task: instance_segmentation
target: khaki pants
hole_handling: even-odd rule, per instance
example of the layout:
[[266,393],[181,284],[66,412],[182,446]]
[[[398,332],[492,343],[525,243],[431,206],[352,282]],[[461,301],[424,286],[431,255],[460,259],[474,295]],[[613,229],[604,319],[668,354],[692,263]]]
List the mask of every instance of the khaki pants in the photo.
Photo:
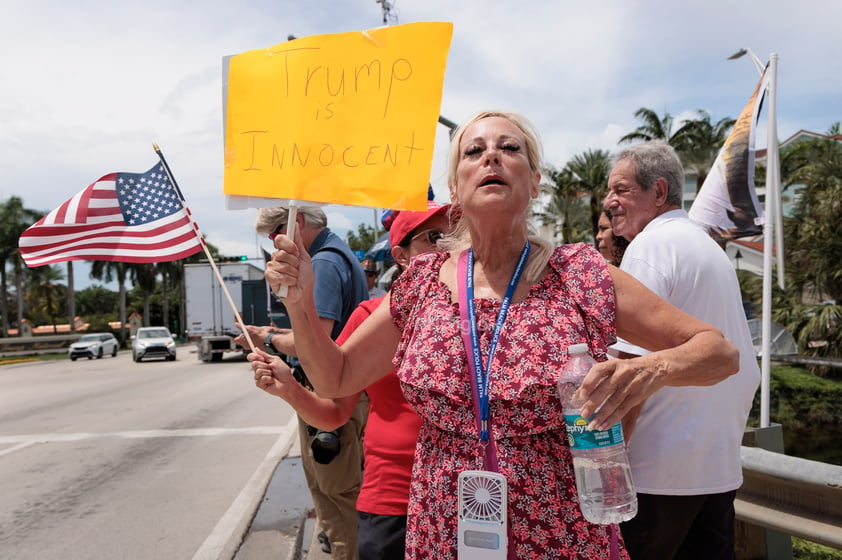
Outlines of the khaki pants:
[[318,518],[322,529],[328,536],[332,550],[332,557],[337,560],[357,560],[357,520],[356,501],[361,487],[363,454],[362,437],[368,414],[368,397],[363,393],[349,421],[339,429],[340,453],[329,464],[320,464],[315,461],[311,450],[307,424],[299,417],[299,434],[302,464]]

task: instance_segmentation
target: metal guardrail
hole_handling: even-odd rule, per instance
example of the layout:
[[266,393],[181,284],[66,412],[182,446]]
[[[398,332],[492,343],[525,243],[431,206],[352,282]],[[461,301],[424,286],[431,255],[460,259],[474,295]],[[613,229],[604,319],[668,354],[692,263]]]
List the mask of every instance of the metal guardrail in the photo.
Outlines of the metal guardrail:
[[16,356],[67,352],[67,348],[81,336],[81,332],[76,334],[41,335],[26,337],[18,337],[0,338],[0,357]]
[[842,467],[789,456],[759,448],[742,446],[741,451],[744,480],[743,485],[738,491],[735,506],[737,518],[752,524],[842,550]]
[[836,358],[825,358],[809,356],[797,355],[770,354],[770,358],[772,362],[788,363],[798,365],[813,365],[826,366],[836,368],[842,368],[842,359]]

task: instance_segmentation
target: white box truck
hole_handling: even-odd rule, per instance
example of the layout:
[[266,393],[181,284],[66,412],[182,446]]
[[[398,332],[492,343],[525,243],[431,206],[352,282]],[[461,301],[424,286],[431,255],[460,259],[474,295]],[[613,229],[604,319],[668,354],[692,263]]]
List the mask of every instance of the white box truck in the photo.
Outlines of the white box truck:
[[[184,265],[186,324],[187,336],[189,340],[197,342],[199,359],[203,361],[221,361],[225,353],[248,351],[235,344],[233,340],[241,331],[235,326],[236,318],[229,302],[210,264],[206,263],[189,263]],[[245,260],[241,262],[219,262],[217,266],[224,283],[239,313],[246,324],[256,324],[254,309],[244,309],[244,287],[250,285],[259,288],[265,286],[263,270]],[[250,307],[255,307],[249,302],[245,302]]]

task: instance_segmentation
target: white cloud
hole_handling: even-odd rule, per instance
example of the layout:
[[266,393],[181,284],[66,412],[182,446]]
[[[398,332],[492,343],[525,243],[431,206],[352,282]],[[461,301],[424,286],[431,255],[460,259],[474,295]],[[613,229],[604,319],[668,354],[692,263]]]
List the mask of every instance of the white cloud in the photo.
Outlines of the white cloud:
[[[0,42],[3,59],[0,80],[0,162],[4,171],[0,197],[21,196],[28,207],[49,211],[106,172],[146,170],[155,160],[151,142],[160,144],[199,224],[210,240],[227,254],[257,254],[252,211],[225,212],[222,186],[221,57],[286,41],[288,33],[299,36],[360,30],[382,25],[380,5],[371,0],[311,3],[286,0],[241,2],[148,0],[127,2],[38,0],[3,2]],[[544,139],[548,163],[561,167],[568,158],[589,148],[615,150],[618,137],[638,126],[632,114],[641,106],[676,115],[701,108],[711,111],[714,119],[738,115],[758,77],[748,59],[727,62],[726,57],[742,47],[750,47],[764,60],[774,51],[780,55],[778,86],[778,126],[781,139],[803,128],[822,132],[842,117],[841,40],[838,30],[842,7],[837,0],[712,1],[693,4],[666,0],[606,1],[594,3],[541,0],[517,3],[494,0],[393,0],[399,23],[437,20],[455,22],[441,111],[457,123],[479,109],[494,108],[520,111],[536,124]],[[371,209],[327,208],[330,223],[341,233],[373,220]],[[444,175],[447,133],[440,127],[431,179],[439,201],[447,197]],[[88,281],[77,274],[77,285]]]

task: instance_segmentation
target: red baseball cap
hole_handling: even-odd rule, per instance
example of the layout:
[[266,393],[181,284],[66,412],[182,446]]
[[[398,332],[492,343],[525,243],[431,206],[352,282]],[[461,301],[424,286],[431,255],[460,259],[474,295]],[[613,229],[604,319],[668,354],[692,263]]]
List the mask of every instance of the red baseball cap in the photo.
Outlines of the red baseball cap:
[[389,231],[390,246],[394,247],[399,245],[406,239],[407,235],[416,229],[433,216],[446,214],[450,208],[450,204],[440,205],[434,201],[428,201],[428,211],[399,211],[393,218]]

